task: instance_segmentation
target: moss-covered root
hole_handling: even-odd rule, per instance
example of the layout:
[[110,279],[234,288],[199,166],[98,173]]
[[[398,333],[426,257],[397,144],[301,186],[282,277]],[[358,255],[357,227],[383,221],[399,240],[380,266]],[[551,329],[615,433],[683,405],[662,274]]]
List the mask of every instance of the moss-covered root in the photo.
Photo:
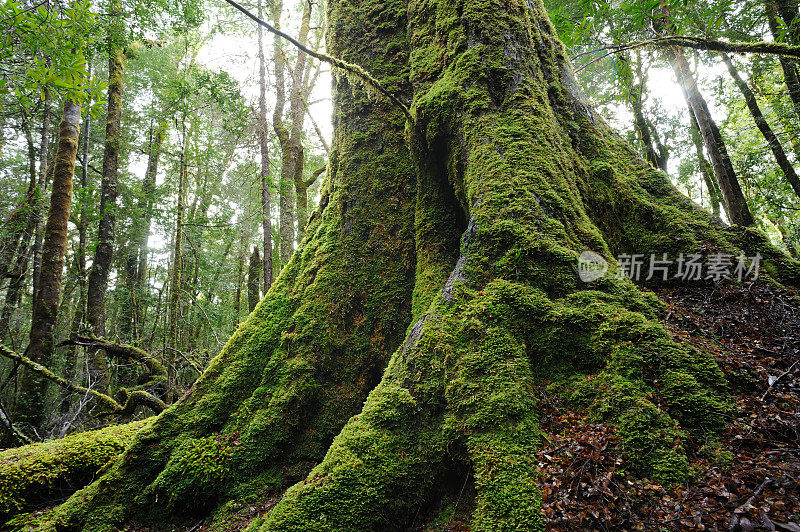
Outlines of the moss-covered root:
[[430,505],[448,470],[472,471],[477,491],[472,530],[535,530],[544,528],[537,485],[536,449],[540,442],[534,381],[546,378],[575,405],[584,407],[596,418],[619,427],[626,453],[625,468],[667,483],[687,481],[689,472],[683,440],[714,438],[730,408],[722,399],[726,381],[710,357],[673,343],[654,319],[655,312],[644,299],[634,312],[626,296],[587,291],[552,300],[543,291],[497,279],[479,290],[456,288],[453,302],[443,295],[410,331],[406,343],[394,356],[381,384],[371,394],[361,414],[353,418],[333,443],[324,461],[302,482],[292,487],[257,530],[392,530],[410,526]]
[[134,435],[152,420],[145,420],[77,434],[61,439],[8,450],[0,453],[0,522],[53,498],[61,499],[68,490],[76,490],[89,483],[104,466],[121,455],[133,439]]
[[532,388],[532,375],[523,341],[509,320],[488,315],[481,297],[462,297],[453,304],[442,297],[411,330],[405,344],[394,356],[381,384],[371,393],[360,415],[353,417],[331,447],[324,461],[301,483],[291,488],[261,526],[262,531],[293,530],[397,530],[411,526],[424,511],[446,472],[473,468],[479,501],[473,530],[536,530],[542,528],[534,452],[539,439]]

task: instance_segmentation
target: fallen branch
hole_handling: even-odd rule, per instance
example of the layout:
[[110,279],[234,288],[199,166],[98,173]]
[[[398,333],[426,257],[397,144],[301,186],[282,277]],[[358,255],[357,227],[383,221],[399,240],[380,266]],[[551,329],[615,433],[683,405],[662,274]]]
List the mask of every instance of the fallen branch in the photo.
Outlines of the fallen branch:
[[141,349],[128,344],[116,343],[100,338],[85,336],[77,336],[61,343],[59,346],[78,346],[92,348],[101,349],[111,356],[140,363],[144,365],[149,369],[152,376],[158,375],[162,376],[166,376],[166,371],[161,363],[153,356]]
[[795,367],[800,363],[800,360],[796,360],[788,370],[777,377],[764,393],[761,398],[761,402],[763,402],[776,385],[785,377],[794,371]]
[[16,353],[0,343],[0,354],[23,365],[43,377],[70,391],[81,394],[90,394],[111,412],[105,415],[114,415],[121,416],[130,415],[137,406],[141,405],[151,407],[157,414],[168,407],[164,402],[147,392],[137,390],[126,397],[125,405],[122,405],[109,396],[94,390],[73,384],[62,377],[54,373],[47,368],[23,355]]

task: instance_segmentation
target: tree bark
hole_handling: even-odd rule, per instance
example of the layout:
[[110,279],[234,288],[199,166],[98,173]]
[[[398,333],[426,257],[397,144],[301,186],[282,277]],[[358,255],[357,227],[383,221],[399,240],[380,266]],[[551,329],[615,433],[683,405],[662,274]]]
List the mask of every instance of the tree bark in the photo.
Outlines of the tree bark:
[[[26,351],[27,357],[37,363],[45,365],[49,363],[54,347],[54,333],[60,296],[67,239],[69,215],[72,201],[73,177],[78,146],[80,113],[80,107],[68,98],[64,104],[63,117],[59,127],[59,140],[54,166],[52,192],[43,241],[42,267],[33,307],[29,346]],[[21,398],[17,413],[18,419],[38,428],[45,420],[45,399],[46,383],[38,374],[26,370],[21,385]]]
[[795,194],[800,199],[800,180],[792,164],[789,160],[780,142],[763,115],[756,99],[755,95],[748,85],[741,77],[738,71],[732,62],[729,56],[723,53],[722,58],[730,74],[741,93],[757,127],[762,134],[773,154],[778,165]]

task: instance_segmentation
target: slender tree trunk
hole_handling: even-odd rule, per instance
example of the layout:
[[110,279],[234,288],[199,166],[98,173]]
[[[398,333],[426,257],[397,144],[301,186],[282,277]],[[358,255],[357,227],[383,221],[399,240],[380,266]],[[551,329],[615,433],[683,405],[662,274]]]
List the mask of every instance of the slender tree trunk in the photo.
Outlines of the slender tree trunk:
[[[83,134],[81,152],[81,170],[80,185],[77,204],[78,208],[78,245],[75,256],[79,290],[78,303],[74,313],[70,331],[70,337],[74,337],[80,334],[85,325],[85,314],[87,294],[87,265],[86,267],[88,231],[89,220],[86,211],[86,205],[90,196],[88,171],[89,167],[89,159],[91,114],[87,112],[83,125]],[[78,346],[67,347],[65,364],[66,368],[64,377],[71,382],[79,373],[77,370]],[[65,412],[69,411],[71,404],[66,400],[61,411]],[[87,76],[91,76],[91,65],[89,63]]]
[[[298,57],[294,67],[289,69],[293,81],[289,99],[290,109],[289,116],[292,122],[290,128],[286,126],[283,117],[286,101],[286,80],[285,71],[287,67],[280,41],[276,39],[274,44],[276,88],[276,102],[273,114],[273,127],[280,143],[282,152],[282,165],[280,183],[280,259],[282,264],[287,264],[294,250],[295,228],[296,187],[298,171],[302,172],[303,148],[301,138],[305,113],[303,78],[307,58],[305,53],[298,51]],[[307,44],[310,27],[310,20],[313,3],[305,1],[298,38],[299,43]],[[283,6],[282,1],[273,2],[272,16],[275,24],[279,27]]]
[[142,230],[139,234],[138,249],[139,257],[137,271],[137,283],[139,290],[143,290],[147,275],[148,245],[155,202],[156,182],[166,129],[166,122],[162,122],[151,135],[151,141],[145,178],[142,184],[142,196],[139,204],[142,216],[141,225]]
[[619,59],[621,63],[622,82],[626,85],[628,99],[634,118],[634,127],[644,150],[645,158],[655,167],[667,173],[668,152],[653,133],[653,127],[644,115],[643,97],[645,89],[645,82],[642,75],[640,62],[637,57],[636,70],[639,76],[638,84],[634,79],[634,71],[629,58],[623,55]]
[[794,191],[798,198],[800,198],[800,180],[792,164],[789,160],[780,142],[763,115],[756,99],[755,95],[748,85],[741,77],[738,71],[727,54],[722,54],[723,60],[730,74],[743,96],[757,127],[765,139],[786,179]]
[[706,102],[699,90],[694,76],[682,50],[677,48],[670,48],[666,53],[685,95],[688,104],[693,112],[710,158],[713,170],[731,222],[741,226],[752,226],[754,221],[730,159],[720,131],[716,123],[712,118]]
[[236,289],[234,295],[234,317],[233,324],[237,326],[240,321],[241,317],[241,304],[244,279],[245,264],[247,260],[247,247],[245,244],[244,231],[242,231],[241,236],[242,247],[237,260],[238,266],[236,281]]
[[180,163],[179,180],[173,250],[173,258],[170,283],[170,291],[168,335],[168,345],[171,349],[167,358],[168,362],[167,372],[168,380],[168,404],[173,400],[176,381],[176,361],[175,350],[179,349],[181,287],[183,261],[183,229],[186,189],[188,177],[188,163],[187,158],[188,140],[185,127],[185,115],[183,121],[183,143],[180,156]]
[[2,223],[2,233],[0,233],[0,287],[8,274],[13,271],[13,265],[21,247],[26,246],[35,229],[36,213],[32,212],[36,209],[37,195],[37,172],[36,168],[37,154],[31,131],[31,120],[23,110],[21,119],[26,141],[28,156],[28,167],[29,183],[27,191],[20,204]]
[[33,287],[33,299],[36,300],[40,277],[42,256],[43,234],[41,228],[44,221],[44,211],[45,195],[50,175],[48,162],[50,135],[50,94],[46,89],[43,104],[43,117],[39,158],[39,186],[38,201],[34,210],[35,223],[33,253],[32,283]]
[[[35,300],[40,275],[43,234],[41,227],[44,220],[43,216],[47,184],[49,179],[48,162],[50,135],[50,94],[46,90],[43,100],[43,115],[39,149],[37,157],[29,129],[27,136],[29,156],[29,169],[30,179],[28,193],[19,211],[25,217],[24,228],[20,233],[11,236],[10,253],[9,258],[13,258],[10,271],[6,272],[10,280],[0,319],[0,338],[7,334],[13,346],[16,332],[11,328],[11,317],[19,307],[25,287],[25,282],[29,265],[33,264],[32,286],[33,300]],[[24,223],[21,218],[12,222],[14,225]],[[38,175],[36,167],[36,159],[39,163]]]
[[689,131],[694,146],[698,164],[707,190],[714,215],[719,218],[721,214],[721,208],[724,204],[718,186],[714,177],[713,168],[705,156],[702,136],[700,132],[698,124],[691,106],[688,106],[688,114],[690,118],[690,124]]
[[[263,288],[264,294],[268,291],[273,281],[272,242],[271,202],[270,187],[271,182],[268,136],[268,123],[266,97],[267,90],[266,67],[266,59],[264,39],[264,29],[259,25],[258,30],[259,78],[259,117],[258,134],[261,157],[261,171],[260,175],[261,191],[261,206],[263,241]],[[258,15],[263,19],[263,0],[258,1]]]
[[[114,22],[109,26],[108,43],[109,64],[108,95],[104,152],[103,156],[98,233],[93,262],[88,281],[86,319],[87,326],[96,335],[101,336],[105,335],[106,307],[105,302],[109,276],[114,256],[119,156],[121,137],[121,119],[125,54],[122,48],[122,6],[118,0],[113,0],[109,11]],[[89,350],[90,373],[94,378],[98,391],[103,392],[108,390],[110,383],[107,359],[101,350]]]
[[[800,121],[800,73],[798,73],[797,62],[787,57],[779,56],[779,61],[784,75],[784,79],[795,114],[795,121]],[[778,21],[778,9],[776,0],[764,0],[765,13],[773,37],[776,41],[781,39],[781,30]],[[800,158],[800,135],[792,134],[793,144],[796,153]],[[790,42],[793,40],[790,34]]]
[[[43,240],[42,266],[36,298],[33,303],[33,312],[29,346],[26,351],[26,356],[37,363],[47,365],[50,361],[54,345],[54,334],[62,282],[64,259],[67,244],[68,224],[72,198],[73,178],[79,135],[80,107],[68,98],[64,105],[63,117],[59,129],[59,139],[54,168],[50,205]],[[22,396],[19,402],[18,418],[35,427],[41,426],[45,419],[44,407],[46,382],[35,373],[25,370],[21,386]]]
[[259,252],[258,246],[255,246],[249,260],[248,277],[248,281],[247,285],[248,289],[248,305],[249,311],[251,314],[260,300],[259,281],[262,268],[262,263]]

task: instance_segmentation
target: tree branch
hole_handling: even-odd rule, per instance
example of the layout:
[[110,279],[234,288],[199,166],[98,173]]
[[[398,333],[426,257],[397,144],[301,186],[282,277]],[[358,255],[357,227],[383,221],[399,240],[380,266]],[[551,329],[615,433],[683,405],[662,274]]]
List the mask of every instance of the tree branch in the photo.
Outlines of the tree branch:
[[54,373],[47,368],[37,363],[25,356],[17,353],[9,349],[4,345],[0,344],[0,355],[20,363],[41,376],[55,383],[64,388],[79,394],[83,394],[88,393],[92,395],[101,403],[113,411],[122,410],[123,406],[109,396],[105,394],[73,384],[62,377]]
[[105,339],[88,336],[77,336],[59,344],[59,346],[77,346],[101,349],[110,355],[115,357],[140,363],[144,365],[149,369],[152,376],[159,375],[166,376],[166,371],[163,366],[158,360],[148,353],[141,349],[131,345],[111,342]]
[[407,106],[396,96],[383,87],[377,79],[359,65],[347,62],[339,58],[315,51],[304,45],[289,35],[278,29],[261,19],[233,0],[224,0],[229,4],[260,25],[275,35],[288,41],[297,48],[303,52],[319,60],[330,64],[354,75],[360,78],[395,105],[402,111],[409,121],[414,122],[413,116]]
[[774,42],[728,42],[689,36],[668,36],[659,38],[622,44],[611,44],[575,55],[573,59],[600,51],[609,51],[598,60],[612,54],[649,46],[660,47],[666,47],[675,46],[717,52],[742,54],[753,53],[776,55],[800,58],[800,46],[795,46]]
[[79,394],[91,394],[102,404],[110,410],[106,415],[124,416],[131,415],[137,406],[146,406],[159,413],[168,407],[165,403],[150,393],[140,390],[130,393],[125,390],[121,390],[126,400],[124,406],[119,403],[109,396],[91,389],[75,385],[25,356],[17,353],[0,344],[0,354],[25,366],[36,373],[66,389]]

